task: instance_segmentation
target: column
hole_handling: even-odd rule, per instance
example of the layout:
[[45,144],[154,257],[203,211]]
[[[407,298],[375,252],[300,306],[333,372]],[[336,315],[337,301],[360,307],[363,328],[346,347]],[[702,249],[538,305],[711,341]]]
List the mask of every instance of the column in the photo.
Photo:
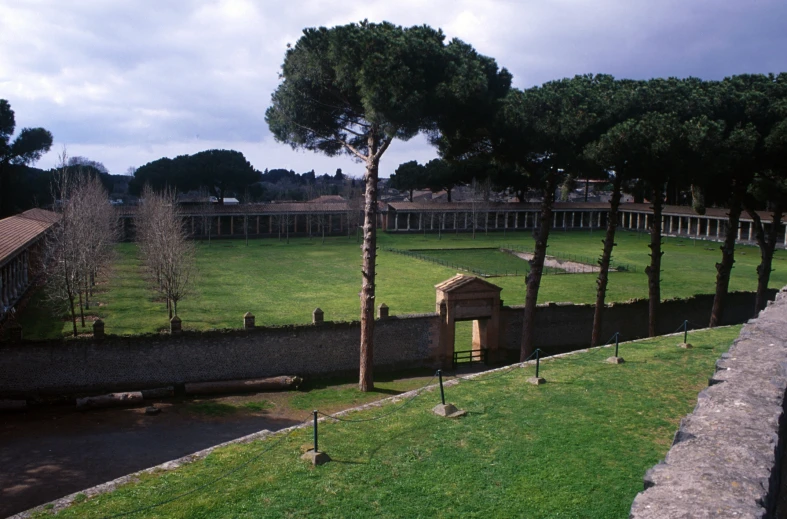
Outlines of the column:
[[504,221],[504,228],[506,229],[508,228],[509,212],[505,212],[504,215],[505,220]]
[[709,218],[705,218],[706,224],[706,232],[705,234],[706,238],[710,236],[710,229],[711,221]]
[[557,226],[557,215],[556,211],[553,215],[553,228],[556,228]]
[[751,241],[752,239],[753,222],[749,222],[748,227],[748,241]]
[[466,230],[468,227],[468,217],[469,213],[465,212],[464,219],[464,229]]
[[260,215],[256,216],[256,234],[259,235],[260,233]]
[[680,216],[678,216],[678,234],[680,235],[682,232],[682,217]]
[[640,228],[640,222],[641,224],[640,215],[639,211],[636,216],[636,227],[638,231]]
[[720,239],[721,220],[716,219],[716,238],[719,239]]
[[571,217],[570,227],[572,227],[572,229],[575,225],[575,213],[573,210],[571,213],[572,216]]
[[434,212],[433,212],[431,213],[430,214],[430,230],[434,230]]
[[500,213],[496,211],[494,214],[495,214],[495,223],[494,228],[497,229],[499,228],[499,215]]
[[738,223],[737,236],[737,240],[739,241],[741,240],[742,230],[742,226],[740,222]]
[[453,229],[456,230],[457,228],[457,219],[458,213],[454,212],[453,217]]
[[519,224],[519,212],[515,212],[515,215],[514,228],[518,228]]
[[7,306],[6,299],[6,292],[5,271],[5,267],[0,267],[0,312]]
[[668,231],[671,235],[673,231],[673,222],[674,218],[673,216],[669,216],[669,228],[668,226],[669,231]]
[[600,229],[602,226],[602,212],[598,212],[598,225],[597,225]]
[[584,226],[584,212],[580,212],[580,228],[583,228]]
[[565,230],[566,226],[566,211],[563,211],[562,216],[562,226]]
[[397,231],[398,231],[399,214],[396,211],[394,214],[394,230]]
[[407,215],[406,230],[409,231],[410,229],[410,227],[411,213],[407,213]]

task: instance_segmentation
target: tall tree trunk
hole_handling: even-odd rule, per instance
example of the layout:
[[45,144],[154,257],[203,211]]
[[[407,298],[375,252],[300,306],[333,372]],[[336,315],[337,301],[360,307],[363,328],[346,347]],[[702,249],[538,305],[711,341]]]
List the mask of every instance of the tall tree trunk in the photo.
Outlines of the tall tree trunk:
[[373,373],[374,317],[375,289],[376,247],[377,191],[379,158],[372,156],[377,146],[370,146],[370,156],[367,162],[365,178],[366,189],[365,194],[362,256],[363,260],[362,267],[361,316],[361,334],[360,357],[359,389],[363,392],[374,390]]
[[728,227],[723,245],[720,247],[722,252],[722,259],[721,263],[716,263],[717,276],[716,279],[716,288],[709,325],[709,327],[714,327],[720,325],[722,320],[726,296],[728,292],[730,275],[735,261],[734,258],[735,244],[738,230],[740,217],[742,210],[742,198],[735,186],[733,184],[733,194],[730,201],[728,223]]
[[661,248],[662,232],[661,233],[662,213],[664,203],[663,196],[663,184],[655,181],[653,190],[652,203],[653,219],[651,223],[651,242],[648,246],[651,250],[651,263],[645,270],[648,277],[649,297],[648,335],[652,337],[656,336],[658,312],[660,301],[660,285],[661,259],[663,255]]
[[613,191],[610,204],[610,210],[608,214],[608,221],[605,239],[601,241],[604,245],[601,259],[599,262],[600,269],[597,281],[597,294],[594,313],[594,319],[591,340],[591,347],[596,347],[599,343],[602,326],[603,312],[605,304],[605,299],[613,247],[616,246],[614,242],[621,196],[621,189],[622,179],[620,175],[616,174],[613,184]]
[[551,171],[547,179],[545,185],[544,197],[541,206],[541,215],[539,229],[536,239],[533,259],[529,261],[530,271],[526,278],[526,294],[520,355],[520,361],[523,362],[535,351],[534,336],[535,312],[546,253],[548,239],[551,227],[556,179],[556,172]]
[[771,226],[766,235],[761,219],[756,211],[747,206],[747,211],[754,221],[756,239],[760,248],[761,262],[757,267],[758,283],[755,304],[755,315],[764,309],[767,303],[767,290],[772,269],[772,262],[776,244],[781,226],[781,221],[783,210],[781,204],[777,204],[773,209]]

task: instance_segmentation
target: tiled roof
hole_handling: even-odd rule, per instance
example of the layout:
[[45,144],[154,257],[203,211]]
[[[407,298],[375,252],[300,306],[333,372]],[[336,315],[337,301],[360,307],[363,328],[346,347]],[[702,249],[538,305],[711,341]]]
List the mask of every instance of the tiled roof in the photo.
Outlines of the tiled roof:
[[40,209],[31,209],[19,214],[0,220],[0,265],[4,264],[15,256],[17,252],[24,249],[37,239],[56,222],[59,217],[56,213]]
[[323,195],[307,202],[311,203],[344,203],[345,199],[338,195]]

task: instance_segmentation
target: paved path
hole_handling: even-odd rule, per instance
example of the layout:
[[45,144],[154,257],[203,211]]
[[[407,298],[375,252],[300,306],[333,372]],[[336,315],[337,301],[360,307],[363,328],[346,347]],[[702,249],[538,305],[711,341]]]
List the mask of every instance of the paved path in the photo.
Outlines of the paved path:
[[144,409],[112,409],[77,412],[72,408],[49,408],[2,415],[0,424],[0,517],[5,517],[109,480],[183,456],[202,449],[264,429],[275,430],[299,423],[288,419],[268,417],[263,414],[246,414],[217,418],[199,416],[181,411],[177,405],[162,404],[163,412],[156,416],[144,416]]

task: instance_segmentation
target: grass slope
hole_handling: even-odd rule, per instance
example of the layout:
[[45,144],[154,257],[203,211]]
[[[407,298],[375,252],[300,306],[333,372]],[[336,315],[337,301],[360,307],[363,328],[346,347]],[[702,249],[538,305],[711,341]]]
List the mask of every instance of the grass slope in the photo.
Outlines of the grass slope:
[[[439,402],[439,392],[425,392],[406,407],[380,420],[360,423],[320,423],[320,445],[335,461],[315,469],[299,459],[301,445],[311,441],[312,428],[298,430],[288,436],[218,449],[205,459],[172,472],[143,476],[139,481],[64,510],[57,517],[96,518],[120,514],[191,492],[187,497],[134,515],[138,517],[182,518],[259,517],[459,517],[597,518],[626,517],[635,494],[642,489],[642,474],[666,454],[680,418],[690,412],[717,359],[738,334],[739,326],[691,333],[692,350],[677,349],[678,336],[621,345],[622,366],[602,362],[612,352],[607,348],[543,362],[541,373],[549,383],[538,387],[525,383],[533,373],[533,366],[446,388],[447,399],[470,412],[465,418],[452,421],[434,416],[429,409]],[[387,414],[396,403],[353,413],[347,418],[364,419]],[[223,480],[214,479],[237,468]]]
[[[297,238],[287,244],[274,239],[250,240],[247,248],[242,241],[214,241],[211,246],[199,245],[197,261],[200,273],[192,295],[179,304],[179,312],[186,329],[237,328],[242,326],[242,316],[248,311],[254,312],[258,325],[310,323],[312,311],[318,307],[325,311],[325,320],[357,320],[359,316],[360,262],[359,244],[344,237],[328,238],[323,246],[319,239]],[[150,290],[143,277],[135,246],[127,243],[118,245],[118,258],[111,276],[96,296],[102,307],[90,311],[105,320],[107,334],[133,334],[157,331],[168,327],[166,308]],[[392,315],[434,311],[434,285],[454,275],[456,269],[381,250],[378,258],[377,301],[389,305]],[[714,291],[715,263],[721,256],[716,243],[665,238],[661,295],[665,298],[685,297]],[[643,269],[649,262],[648,235],[623,232],[618,234],[614,257],[618,262],[636,266],[637,272],[611,273],[607,300],[611,302],[647,297],[647,279]],[[379,246],[403,249],[424,249],[489,247],[510,244],[533,248],[531,233],[477,234],[475,241],[468,235],[410,235],[379,234]],[[538,300],[591,303],[595,300],[596,274],[545,275]],[[21,313],[20,320],[27,338],[57,337],[68,333],[70,323],[52,315],[39,293]],[[602,233],[554,231],[550,239],[550,253],[596,257],[601,249]],[[730,285],[731,290],[755,290],[759,254],[757,248],[739,246]],[[473,262],[509,271],[518,259],[495,251],[427,252],[438,256],[448,254],[464,263]],[[521,275],[489,279],[503,288],[502,296],[507,304],[522,304],[524,300],[524,281]],[[787,285],[787,251],[778,250],[775,256],[771,287]]]

